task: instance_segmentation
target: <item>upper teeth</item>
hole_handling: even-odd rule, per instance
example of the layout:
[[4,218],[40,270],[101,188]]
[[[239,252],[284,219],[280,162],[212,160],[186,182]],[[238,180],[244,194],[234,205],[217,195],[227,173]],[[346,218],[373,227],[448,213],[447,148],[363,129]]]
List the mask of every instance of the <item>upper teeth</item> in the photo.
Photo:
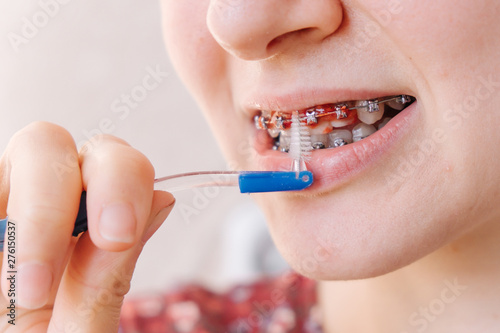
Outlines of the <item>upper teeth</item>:
[[[385,106],[384,104],[381,105],[377,104],[370,104],[370,102],[369,101],[366,105],[366,101],[364,101],[359,103],[361,107],[362,106],[367,106],[368,104],[368,108],[362,108],[357,110],[357,114],[359,119],[360,120],[364,123],[369,124],[373,124],[382,118],[384,114]],[[376,105],[376,107],[372,106]]]
[[344,105],[337,105],[335,106],[335,110],[334,112],[336,113],[337,119],[343,119],[348,117],[347,112],[348,108],[347,105],[343,104]]
[[316,114],[317,116],[317,114],[315,110],[308,110],[310,111],[306,111],[306,121],[307,125],[316,124],[318,121]]
[[[321,105],[298,112],[300,121],[306,125],[311,135],[311,146],[315,149],[339,147],[365,138],[384,126],[391,119],[388,117],[384,118],[386,104],[393,109],[400,111],[415,99],[407,95],[384,97],[372,100],[354,101],[333,104]],[[276,139],[274,148],[284,151],[288,151],[290,144],[290,135],[289,130],[291,122],[291,114],[287,113],[268,111],[262,111],[261,115],[255,117],[255,125],[258,129],[267,130],[270,136]]]

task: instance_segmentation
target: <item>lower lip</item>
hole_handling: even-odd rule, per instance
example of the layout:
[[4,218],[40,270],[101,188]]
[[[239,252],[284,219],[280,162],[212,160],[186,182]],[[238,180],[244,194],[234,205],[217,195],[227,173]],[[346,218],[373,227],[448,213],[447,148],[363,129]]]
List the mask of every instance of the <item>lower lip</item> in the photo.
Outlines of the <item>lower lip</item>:
[[[314,192],[325,192],[348,182],[369,168],[390,151],[394,144],[400,141],[411,129],[417,114],[418,100],[397,115],[384,127],[363,140],[337,148],[318,150],[313,151],[306,167],[314,174],[314,182],[312,186],[300,192],[304,194]],[[264,134],[268,139],[267,133],[262,132],[258,134],[254,144],[257,152],[256,161],[259,170],[290,171],[292,162],[287,154],[277,151],[271,150],[269,139],[264,143],[260,135]]]

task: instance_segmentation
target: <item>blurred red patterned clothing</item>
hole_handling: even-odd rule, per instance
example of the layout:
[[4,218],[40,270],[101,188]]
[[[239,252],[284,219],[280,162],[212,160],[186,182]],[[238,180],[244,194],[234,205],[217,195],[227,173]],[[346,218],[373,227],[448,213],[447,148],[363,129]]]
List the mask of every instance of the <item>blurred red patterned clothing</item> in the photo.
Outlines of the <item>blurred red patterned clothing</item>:
[[225,294],[215,294],[194,284],[161,296],[145,298],[138,298],[126,301],[122,309],[120,333],[158,333],[162,332],[203,333],[207,332],[222,333],[253,333],[257,332],[280,333],[321,333],[321,317],[316,298],[316,282],[303,277],[295,273],[289,273],[276,278],[261,280],[255,284],[238,286],[233,288]]

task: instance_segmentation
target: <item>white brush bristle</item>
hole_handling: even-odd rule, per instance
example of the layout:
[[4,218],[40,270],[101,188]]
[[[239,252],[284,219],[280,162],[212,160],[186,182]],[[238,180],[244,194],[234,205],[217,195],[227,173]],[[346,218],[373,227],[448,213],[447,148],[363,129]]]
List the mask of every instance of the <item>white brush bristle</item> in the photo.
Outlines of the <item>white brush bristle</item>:
[[292,114],[291,129],[291,137],[289,153],[290,157],[293,161],[293,169],[299,168],[301,170],[293,170],[295,171],[301,171],[305,170],[305,162],[310,156],[312,147],[310,133],[306,126],[305,122],[301,122],[297,111]]

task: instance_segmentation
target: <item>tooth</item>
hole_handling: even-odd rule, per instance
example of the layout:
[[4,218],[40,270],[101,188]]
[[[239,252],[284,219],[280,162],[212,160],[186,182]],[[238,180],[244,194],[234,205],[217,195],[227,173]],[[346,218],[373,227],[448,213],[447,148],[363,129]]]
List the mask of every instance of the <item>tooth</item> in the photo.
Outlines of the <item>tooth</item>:
[[334,111],[337,117],[337,119],[342,119],[347,118],[348,114],[347,113],[348,106],[345,104],[339,104],[334,106]]
[[313,109],[311,109],[306,111],[306,124],[308,125],[317,124],[318,122],[317,115],[317,111]]
[[388,106],[395,110],[400,111],[404,108],[404,104],[402,104],[396,100],[391,100],[386,103],[387,105]]
[[396,110],[400,111],[405,108],[405,104],[411,101],[409,96],[405,95],[401,95],[392,100],[388,102],[387,103],[388,106]]
[[279,144],[280,150],[287,153],[290,147],[291,137],[291,131],[287,130],[289,131],[281,131],[280,133],[279,140]]
[[285,129],[284,124],[284,120],[283,116],[279,113],[274,113],[272,116],[270,122],[275,125],[273,126],[279,130],[283,130]]
[[388,117],[387,117],[383,119],[381,123],[379,123],[378,127],[378,131],[379,130],[385,126],[392,118]]
[[368,125],[364,123],[360,123],[354,127],[352,131],[353,137],[353,141],[356,142],[361,140],[376,132],[376,128],[372,125]]
[[264,116],[260,116],[256,115],[254,118],[255,127],[258,129],[263,130],[267,129],[266,119]]
[[347,112],[348,114],[347,118],[339,119],[335,119],[330,121],[330,123],[334,128],[338,128],[350,125],[356,122],[357,118],[357,111],[355,110],[351,110]]
[[312,134],[311,137],[311,144],[314,150],[315,149],[320,149],[328,147],[329,140],[328,138],[328,134]]
[[401,104],[405,104],[411,102],[411,96],[407,95],[401,95],[398,100]]
[[[364,123],[369,125],[373,124],[383,118],[384,112],[384,104],[374,104],[373,102],[367,101],[360,101],[356,102],[357,106],[362,106],[362,108],[358,109],[358,118]],[[377,105],[377,107],[373,106]],[[374,110],[379,109],[376,111]]]
[[332,127],[329,121],[321,121],[316,125],[309,126],[306,128],[308,128],[311,134],[311,135],[316,134],[327,134],[332,131],[333,128]]
[[280,130],[275,127],[274,127],[270,129],[268,129],[268,134],[273,138],[277,138],[280,133]]
[[351,131],[347,130],[334,130],[328,135],[329,139],[329,142],[328,147],[333,148],[348,144],[353,142],[352,134]]

